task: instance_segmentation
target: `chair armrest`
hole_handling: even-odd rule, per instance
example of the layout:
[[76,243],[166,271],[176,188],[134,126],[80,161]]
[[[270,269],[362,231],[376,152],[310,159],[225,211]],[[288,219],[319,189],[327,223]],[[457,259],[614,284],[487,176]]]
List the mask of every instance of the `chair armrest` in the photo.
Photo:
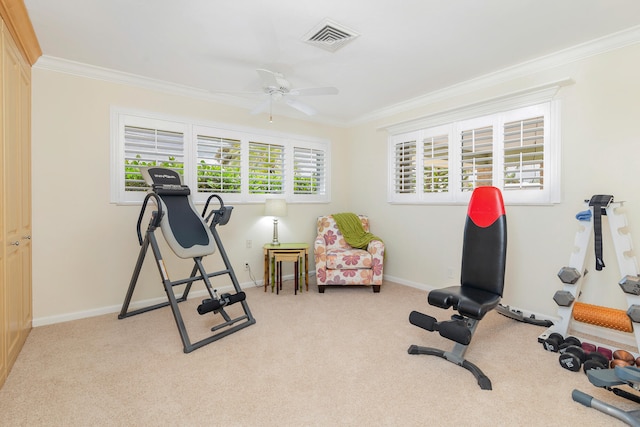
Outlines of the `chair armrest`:
[[322,235],[317,235],[314,241],[314,248],[322,247],[326,247],[326,244],[324,239]]
[[385,246],[383,242],[379,240],[373,240],[368,244],[367,249],[367,251],[372,254],[372,256],[376,257],[377,256],[383,258],[384,254]]
[[314,242],[314,256],[316,276],[317,283],[320,285],[324,284],[326,280],[326,243],[322,235],[318,235]]
[[372,256],[372,264],[371,268],[373,271],[373,284],[378,285],[382,284],[384,258],[385,246],[383,242],[379,240],[372,240],[368,245],[367,250]]

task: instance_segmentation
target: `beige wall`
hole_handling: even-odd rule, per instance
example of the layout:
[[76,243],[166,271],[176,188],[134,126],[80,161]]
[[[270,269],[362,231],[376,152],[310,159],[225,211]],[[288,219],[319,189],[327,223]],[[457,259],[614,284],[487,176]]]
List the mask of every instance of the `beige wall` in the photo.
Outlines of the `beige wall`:
[[[448,99],[415,111],[350,128],[350,152],[366,152],[366,169],[383,171],[387,166],[386,151],[387,133],[376,129],[389,125],[570,77],[575,83],[560,90],[555,98],[561,100],[562,169],[562,203],[551,206],[507,206],[508,226],[508,254],[504,304],[535,313],[556,315],[556,306],[551,297],[562,287],[556,276],[559,269],[568,264],[578,224],[574,217],[576,213],[584,209],[583,200],[594,194],[613,194],[618,201],[625,201],[629,226],[635,248],[640,248],[640,182],[637,171],[640,165],[640,138],[636,124],[640,115],[640,80],[636,77],[640,64],[640,45],[634,45],[525,77],[521,77],[453,99]],[[367,174],[364,169],[352,175],[353,188],[367,190],[354,192],[351,197],[352,209],[369,214],[376,233],[385,237],[388,247],[385,276],[413,286],[439,287],[449,284],[457,284],[461,259],[461,240],[467,206],[435,206],[391,205],[386,202],[386,174]],[[620,278],[611,238],[607,228],[604,235],[604,259],[607,266],[602,272],[595,272],[593,250],[589,250],[585,266],[590,272],[585,278],[582,301],[627,310],[626,301],[617,284]],[[448,277],[447,269],[455,271],[453,279]]]
[[[211,122],[226,123],[328,139],[332,141],[332,152],[335,158],[331,179],[334,183],[332,202],[328,204],[289,205],[288,216],[280,221],[279,234],[281,241],[302,241],[312,243],[315,236],[315,218],[320,214],[347,209],[347,188],[336,184],[344,180],[346,160],[345,130],[278,117],[271,125],[264,116],[252,116],[246,111],[192,99],[36,68],[33,72],[33,274],[33,304],[35,325],[118,310],[124,298],[139,250],[136,233],[136,223],[140,210],[140,206],[118,206],[110,203],[110,107],[116,106]],[[263,273],[262,244],[271,241],[273,222],[262,216],[263,204],[230,204],[235,207],[230,222],[219,229],[223,243],[241,284],[253,284],[243,266],[249,260],[254,278],[260,282]],[[149,252],[134,298],[162,297],[164,293],[153,257]],[[192,264],[172,256],[171,250],[165,248],[164,253],[172,279],[187,277]],[[220,270],[223,262],[216,254],[204,259],[208,271]],[[214,286],[230,285],[227,275],[226,281],[214,282]],[[246,248],[246,240],[252,240],[252,249]]]
[[[332,202],[328,204],[293,205],[280,227],[280,240],[313,242],[315,215],[348,209],[371,216],[372,231],[384,238],[388,249],[384,275],[403,284],[427,288],[456,283],[459,272],[462,231],[466,210],[464,206],[391,205],[386,202],[387,134],[379,127],[569,77],[576,83],[560,90],[557,97],[562,103],[562,203],[551,206],[507,206],[509,238],[505,303],[531,312],[554,315],[556,308],[551,296],[561,287],[555,273],[569,260],[577,225],[573,215],[583,209],[582,200],[598,193],[613,194],[617,200],[627,200],[628,221],[635,248],[640,247],[640,188],[637,177],[640,149],[636,121],[640,116],[639,45],[634,45],[439,102],[403,114],[343,129],[280,118],[270,125],[262,117],[249,116],[246,111],[182,97],[35,68],[33,72],[33,280],[34,325],[119,310],[138,253],[135,225],[140,208],[109,204],[109,108],[115,106],[326,138],[332,140]],[[252,284],[248,275],[240,266],[247,259],[258,282],[262,276],[261,244],[271,238],[271,223],[261,216],[262,205],[236,205],[230,223],[219,230],[242,285]],[[617,287],[619,275],[610,237],[605,232],[605,271],[595,273],[591,249],[586,266],[590,271],[584,286],[583,301],[626,309],[624,297]],[[153,262],[147,262],[137,296],[141,298],[161,297],[163,293]],[[171,261],[169,268],[186,275],[192,265]],[[220,264],[216,256],[207,264],[214,268]],[[253,240],[253,249],[244,248],[246,239]],[[426,304],[426,300],[416,302],[417,310]],[[450,269],[455,277],[447,277]]]

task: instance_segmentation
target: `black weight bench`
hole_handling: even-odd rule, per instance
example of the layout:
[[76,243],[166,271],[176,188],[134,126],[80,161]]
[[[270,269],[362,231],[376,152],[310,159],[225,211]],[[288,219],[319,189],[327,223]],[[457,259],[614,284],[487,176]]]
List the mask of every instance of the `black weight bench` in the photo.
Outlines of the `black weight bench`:
[[439,349],[412,345],[408,350],[408,354],[421,354],[438,356],[463,367],[473,373],[482,389],[492,389],[491,381],[478,367],[463,357],[471,341],[480,320],[490,311],[498,307],[503,292],[506,257],[507,231],[504,204],[500,190],[494,187],[479,187],[474,190],[469,203],[464,233],[461,275],[461,285],[432,290],[428,295],[428,304],[445,309],[452,308],[457,311],[450,320],[438,322],[434,317],[415,311],[411,312],[409,318],[410,323],[428,331],[438,331],[441,336],[455,342],[453,349],[447,352]]
[[[240,287],[231,264],[224,249],[216,227],[224,225],[229,221],[233,207],[225,206],[220,196],[213,194],[208,198],[201,216],[196,210],[191,199],[189,187],[182,184],[180,175],[174,170],[156,167],[140,168],[141,173],[151,189],[144,200],[137,224],[138,241],[141,246],[138,258],[121,311],[117,318],[121,319],[170,305],[182,340],[185,354],[255,323],[246,301],[246,296]],[[193,343],[190,339],[178,304],[187,300],[192,284],[198,281],[203,281],[208,295],[197,308],[197,312],[201,315],[209,313],[220,314],[223,318],[224,322],[211,328],[212,335]],[[167,297],[169,301],[129,311],[129,306],[139,277],[148,247],[152,249]],[[159,226],[168,245],[177,256],[184,259],[193,258],[194,266],[189,277],[171,282],[154,233]],[[217,247],[226,267],[222,270],[211,273],[206,272],[201,259],[215,252]],[[218,295],[217,290],[212,287],[210,278],[228,275],[235,292]],[[151,213],[144,239],[142,238],[141,225],[149,200],[153,200],[157,209]],[[244,314],[232,319],[223,307],[240,302]],[[207,213],[210,201],[215,198],[219,203],[219,208]],[[172,287],[186,284],[181,296],[177,297]]]

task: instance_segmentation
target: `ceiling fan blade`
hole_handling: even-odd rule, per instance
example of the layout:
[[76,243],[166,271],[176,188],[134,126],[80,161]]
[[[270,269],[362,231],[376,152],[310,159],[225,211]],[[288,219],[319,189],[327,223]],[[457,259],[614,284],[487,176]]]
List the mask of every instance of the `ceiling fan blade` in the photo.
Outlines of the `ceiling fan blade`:
[[258,69],[256,70],[259,75],[264,87],[279,87],[280,83],[277,78],[275,73],[271,71],[264,69]]
[[214,90],[210,90],[210,92],[214,94],[231,95],[264,95],[264,91],[232,91]]
[[291,95],[314,96],[315,95],[336,95],[340,92],[337,88],[333,87],[314,87],[310,88],[293,89],[288,93]]
[[251,110],[250,114],[255,115],[265,111],[269,106],[271,102],[271,97],[266,97],[265,100],[260,103],[255,107]]
[[285,100],[286,104],[310,116],[316,115],[316,111],[311,107],[306,104],[300,102],[289,98],[285,98]]

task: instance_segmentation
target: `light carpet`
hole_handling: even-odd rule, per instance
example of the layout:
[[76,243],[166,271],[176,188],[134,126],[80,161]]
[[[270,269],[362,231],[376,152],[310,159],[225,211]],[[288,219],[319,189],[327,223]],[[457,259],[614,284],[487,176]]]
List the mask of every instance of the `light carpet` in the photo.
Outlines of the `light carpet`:
[[[4,426],[350,426],[566,426],[570,425],[609,426],[623,423],[572,401],[571,392],[575,388],[626,409],[630,403],[590,384],[585,375],[560,368],[557,354],[544,351],[537,338],[544,328],[525,324],[491,312],[481,321],[466,356],[490,377],[494,390],[480,390],[471,372],[435,356],[410,355],[406,352],[411,343],[451,350],[452,342],[411,325],[407,316],[414,309],[444,320],[453,313],[428,306],[425,291],[386,282],[378,295],[363,287],[329,288],[321,295],[314,284],[309,292],[294,294],[290,280],[278,296],[259,287],[246,289],[247,301],[257,323],[188,354],[183,353],[179,335],[169,307],[118,321],[116,313],[33,329],[0,394],[0,424]],[[220,315],[196,315],[197,299],[180,304],[193,342],[206,334]]]

